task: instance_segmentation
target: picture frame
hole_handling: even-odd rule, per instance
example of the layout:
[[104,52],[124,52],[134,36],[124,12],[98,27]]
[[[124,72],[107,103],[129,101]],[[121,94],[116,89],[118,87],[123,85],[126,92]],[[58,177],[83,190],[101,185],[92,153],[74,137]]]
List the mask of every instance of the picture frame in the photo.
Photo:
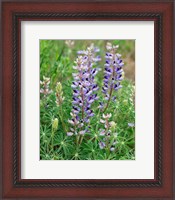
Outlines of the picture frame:
[[[173,150],[174,146],[173,119],[173,95],[174,89],[173,76],[174,72],[173,65],[173,24],[174,2],[161,0],[152,2],[146,1],[101,1],[88,1],[84,2],[76,1],[59,1],[49,2],[45,1],[19,2],[15,1],[11,2],[2,2],[2,80],[1,84],[2,92],[2,132],[1,136],[2,158],[2,199],[33,198],[37,199],[42,198],[54,199],[58,198],[99,198],[103,199],[114,198],[118,199],[122,198],[129,199],[174,199],[175,195],[173,187],[175,179]],[[155,157],[154,179],[57,179],[21,179],[21,133],[21,71],[21,21],[74,21],[154,21],[155,26],[154,45],[155,45],[154,52],[155,69],[154,74],[154,109],[155,113],[154,120],[154,143]]]

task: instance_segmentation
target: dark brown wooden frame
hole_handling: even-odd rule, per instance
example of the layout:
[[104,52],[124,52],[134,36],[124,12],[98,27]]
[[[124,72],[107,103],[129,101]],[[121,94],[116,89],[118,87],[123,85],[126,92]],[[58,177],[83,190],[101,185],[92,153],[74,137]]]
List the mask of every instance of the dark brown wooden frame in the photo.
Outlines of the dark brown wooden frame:
[[[120,1],[84,2],[70,1],[58,2],[54,1],[48,3],[40,0],[33,2],[2,2],[2,85],[2,154],[2,186],[3,184],[2,195],[2,199],[15,198],[35,198],[37,199],[45,197],[49,199],[54,198],[75,198],[79,197],[84,198],[125,198],[144,199],[171,199],[175,198],[173,190],[173,116],[173,1],[154,0],[150,2],[146,1],[130,1],[118,2]],[[22,180],[20,177],[20,113],[20,71],[21,67],[20,62],[20,23],[24,20],[110,20],[153,20],[155,23],[155,115],[155,178],[152,180]]]

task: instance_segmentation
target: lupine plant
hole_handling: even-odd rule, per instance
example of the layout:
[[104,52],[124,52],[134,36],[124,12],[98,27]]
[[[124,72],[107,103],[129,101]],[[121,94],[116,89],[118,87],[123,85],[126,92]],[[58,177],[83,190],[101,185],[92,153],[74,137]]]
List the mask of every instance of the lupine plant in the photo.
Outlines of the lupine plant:
[[66,133],[69,136],[76,135],[77,144],[81,144],[83,137],[83,135],[89,131],[89,127],[88,127],[90,120],[90,118],[94,116],[94,112],[91,108],[91,106],[95,100],[99,100],[96,91],[99,89],[97,85],[94,80],[96,75],[98,71],[97,68],[94,68],[94,63],[100,60],[100,58],[94,56],[94,53],[99,51],[99,49],[95,48],[91,45],[92,46],[88,47],[86,51],[79,51],[78,54],[82,54],[82,56],[78,56],[74,66],[73,67],[77,72],[78,73],[73,73],[74,80],[72,83],[71,87],[73,88],[72,107],[71,118],[72,116],[72,119],[67,121],[72,125],[71,132]]
[[100,140],[99,145],[100,149],[106,149],[106,150],[109,155],[110,151],[114,151],[115,150],[117,135],[116,131],[115,133],[116,123],[114,121],[110,121],[111,116],[111,112],[110,114],[103,114],[103,119],[100,119],[100,123],[104,124],[104,129],[101,129],[99,133],[100,136],[103,136],[101,142]]
[[[127,59],[125,65],[120,53],[117,51],[120,49],[118,43],[120,43],[121,49],[125,56],[130,55],[134,51],[134,41],[93,41],[85,42],[69,40],[65,41],[48,41],[42,40],[40,46],[40,57],[41,55],[40,72],[41,77],[40,86],[40,150],[40,158],[44,160],[70,160],[74,159],[83,160],[122,160],[135,159],[135,106],[134,101],[135,91],[134,82],[124,78],[124,74],[126,63],[128,66]],[[125,46],[128,48],[126,44],[130,45],[128,50],[125,50]]]
[[40,93],[44,95],[44,99],[45,98],[53,91],[49,89],[50,82],[50,78],[43,76],[43,81],[40,81],[41,89],[40,88]]
[[110,102],[113,101],[115,101],[116,97],[117,96],[113,96],[114,91],[118,91],[122,86],[120,83],[123,79],[122,75],[123,71],[122,67],[125,66],[121,58],[120,60],[121,54],[117,53],[116,52],[119,46],[117,45],[112,45],[111,43],[107,43],[106,47],[108,51],[107,53],[106,51],[106,57],[105,55],[106,60],[104,72],[104,81],[103,79],[104,84],[102,88],[102,91],[104,94],[105,95],[104,100],[106,100],[106,103],[103,111],[105,112],[108,107]]

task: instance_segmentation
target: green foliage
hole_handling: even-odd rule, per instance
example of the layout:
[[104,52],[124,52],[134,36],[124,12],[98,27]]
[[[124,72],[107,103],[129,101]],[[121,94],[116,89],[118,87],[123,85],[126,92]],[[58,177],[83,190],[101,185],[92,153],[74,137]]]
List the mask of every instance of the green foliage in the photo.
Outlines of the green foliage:
[[[99,99],[104,99],[100,90],[102,85],[104,64],[105,46],[107,41],[98,40],[90,41],[74,41],[75,44],[71,46],[67,45],[64,40],[40,40],[40,80],[43,80],[43,76],[50,78],[50,82],[49,89],[53,91],[45,97],[42,93],[40,96],[40,159],[43,160],[131,160],[135,159],[135,127],[128,126],[128,123],[135,123],[135,110],[134,99],[135,91],[134,82],[125,77],[121,84],[123,87],[117,92],[117,100],[115,102],[110,102],[107,112],[113,114],[109,121],[113,121],[117,124],[113,131],[113,136],[112,140],[116,139],[116,146],[115,151],[108,152],[104,149],[99,149],[99,142],[101,138],[98,131],[104,126],[100,122],[103,113],[100,112],[98,108],[98,102],[93,103],[93,109],[95,110],[95,114],[90,123],[91,128],[89,133],[84,135],[81,145],[76,145],[76,136],[66,136],[71,126],[68,122],[70,118],[72,95],[71,83],[73,79],[72,74],[73,70],[72,67],[77,56],[77,51],[86,49],[92,42],[101,49],[100,54],[102,60],[98,66],[101,70],[95,79],[100,87],[98,93]],[[120,45],[119,50],[123,57],[124,58],[129,54],[134,58],[134,41],[124,40],[115,40],[109,42]],[[64,100],[59,107],[56,103],[56,86],[59,81],[62,86],[62,95]],[[124,61],[126,65],[130,64],[124,59]]]

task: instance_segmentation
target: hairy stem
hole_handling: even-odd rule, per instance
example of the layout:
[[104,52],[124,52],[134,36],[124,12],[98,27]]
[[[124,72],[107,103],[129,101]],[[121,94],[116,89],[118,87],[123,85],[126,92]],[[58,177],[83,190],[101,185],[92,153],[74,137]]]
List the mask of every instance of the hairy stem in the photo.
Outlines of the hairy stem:
[[62,118],[63,116],[62,106],[61,105],[60,110],[61,116],[58,112],[58,115],[59,117],[64,131],[67,132],[66,127]]
[[113,85],[112,83],[109,95],[108,103],[107,101],[106,107],[105,107],[103,112],[105,112],[106,111],[108,107],[112,96],[113,89]]
[[53,151],[54,146],[53,143],[54,135],[54,131],[52,127],[51,140],[51,148]]

